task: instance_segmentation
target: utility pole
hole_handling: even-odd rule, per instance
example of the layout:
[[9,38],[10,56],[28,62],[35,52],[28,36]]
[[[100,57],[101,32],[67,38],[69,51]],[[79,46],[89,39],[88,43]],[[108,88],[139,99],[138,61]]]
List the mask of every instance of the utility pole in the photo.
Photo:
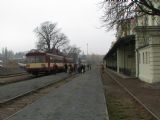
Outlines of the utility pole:
[[87,44],[87,52],[86,61],[88,65],[88,42]]
[[87,57],[88,55],[88,42],[87,44]]

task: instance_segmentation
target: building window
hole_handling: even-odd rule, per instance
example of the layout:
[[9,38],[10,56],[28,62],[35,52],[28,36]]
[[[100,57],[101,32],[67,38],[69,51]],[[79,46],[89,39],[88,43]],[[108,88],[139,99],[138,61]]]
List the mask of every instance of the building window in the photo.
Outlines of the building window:
[[152,16],[152,26],[156,25],[155,24],[155,18],[156,17]]
[[159,27],[160,25],[160,17],[156,17],[156,23]]
[[146,51],[146,57],[145,55],[146,59],[146,65],[148,62],[148,58],[147,60],[148,56]]
[[139,64],[141,64],[141,54],[139,52],[138,56],[139,54]]
[[150,52],[148,52],[148,64],[150,64]]
[[149,16],[145,15],[144,20],[144,25],[147,26],[148,24],[148,17]]
[[144,51],[143,54],[143,65],[145,63],[144,56]]

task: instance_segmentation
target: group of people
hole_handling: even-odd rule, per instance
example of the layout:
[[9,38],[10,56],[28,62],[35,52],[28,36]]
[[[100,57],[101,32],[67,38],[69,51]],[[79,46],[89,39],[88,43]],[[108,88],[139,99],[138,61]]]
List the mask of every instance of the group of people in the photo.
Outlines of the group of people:
[[85,73],[87,69],[88,70],[91,70],[91,64],[86,64],[88,65],[82,64],[77,64],[79,65],[75,64],[73,65],[71,64],[67,65],[66,63],[64,67],[65,67],[65,72],[71,74],[72,72]]
[[78,68],[78,73],[85,73],[87,69],[88,70],[91,70],[91,64],[87,64],[87,65],[84,64],[80,64]]

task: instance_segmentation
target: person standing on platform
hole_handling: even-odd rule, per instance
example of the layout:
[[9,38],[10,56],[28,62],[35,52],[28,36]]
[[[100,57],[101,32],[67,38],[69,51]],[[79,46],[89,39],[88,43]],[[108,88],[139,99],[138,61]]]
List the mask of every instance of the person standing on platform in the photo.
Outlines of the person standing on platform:
[[68,69],[68,68],[67,64],[64,65],[65,69],[66,74]]

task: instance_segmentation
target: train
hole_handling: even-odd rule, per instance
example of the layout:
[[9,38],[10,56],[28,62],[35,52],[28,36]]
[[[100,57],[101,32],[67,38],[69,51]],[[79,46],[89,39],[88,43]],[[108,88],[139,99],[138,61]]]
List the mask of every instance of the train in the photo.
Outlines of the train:
[[33,50],[29,52],[26,55],[26,62],[27,60],[26,66],[26,70],[27,72],[32,74],[37,75],[40,73],[55,73],[63,71],[66,71],[66,66],[75,64],[73,62],[73,58],[64,56],[62,55],[57,55],[37,50]]
[[4,61],[0,60],[0,68],[4,67],[3,66],[3,62]]

